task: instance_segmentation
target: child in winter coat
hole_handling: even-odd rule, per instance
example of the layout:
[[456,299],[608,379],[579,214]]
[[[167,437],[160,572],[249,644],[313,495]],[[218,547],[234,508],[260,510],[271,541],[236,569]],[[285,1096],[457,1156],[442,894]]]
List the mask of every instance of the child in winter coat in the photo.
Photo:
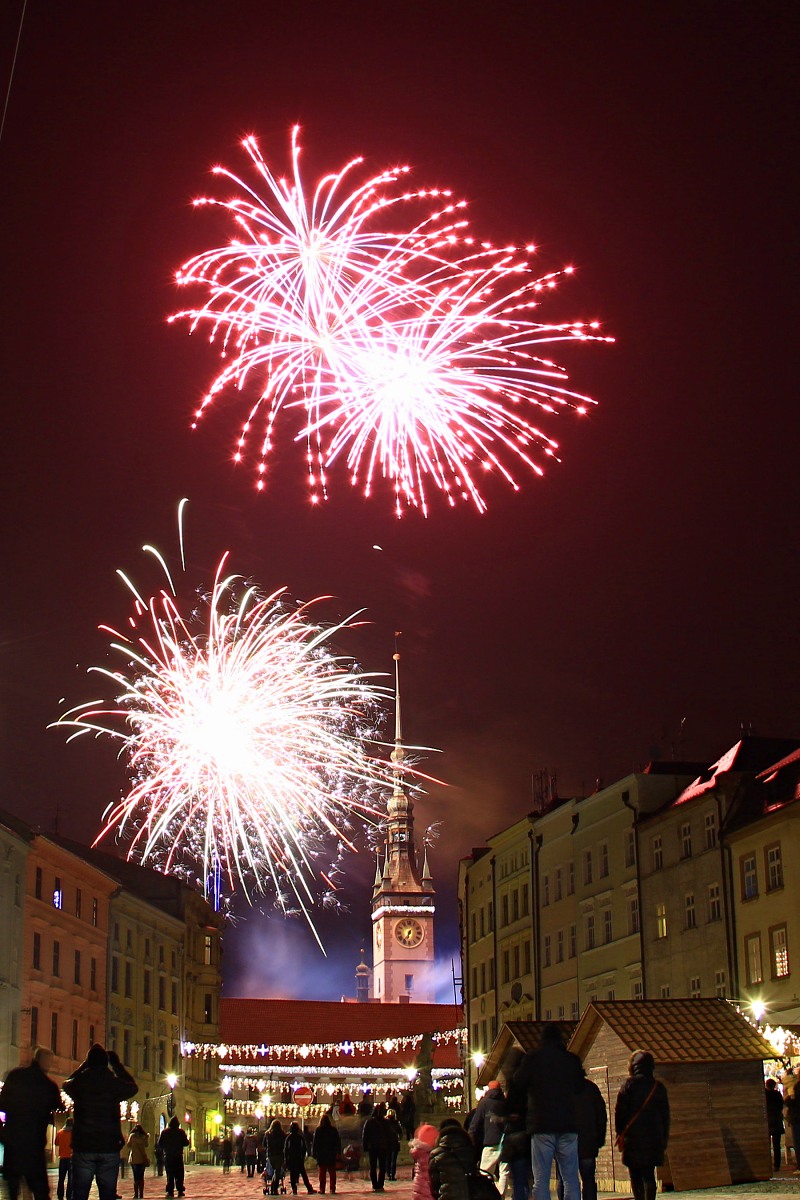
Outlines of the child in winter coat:
[[429,1165],[430,1153],[437,1140],[438,1131],[434,1125],[424,1124],[419,1126],[409,1144],[410,1151],[414,1166],[412,1189],[412,1200],[434,1200],[430,1179]]

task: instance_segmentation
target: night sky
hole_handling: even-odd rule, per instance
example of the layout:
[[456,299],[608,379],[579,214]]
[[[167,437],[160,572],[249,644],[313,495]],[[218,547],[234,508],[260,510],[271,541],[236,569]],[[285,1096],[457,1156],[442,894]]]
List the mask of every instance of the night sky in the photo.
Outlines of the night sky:
[[[370,622],[344,645],[368,670],[390,670],[394,631],[401,630],[406,739],[442,750],[427,766],[448,784],[417,804],[419,823],[443,822],[431,862],[440,897],[441,1000],[451,999],[450,960],[457,947],[454,896],[457,858],[530,809],[532,773],[556,772],[561,795],[587,792],[661,756],[715,760],[742,732],[800,736],[796,443],[796,198],[788,169],[795,111],[796,10],[789,4],[304,3],[172,1],[28,3],[0,148],[3,255],[3,597],[0,609],[0,805],[31,821],[89,841],[126,778],[110,742],[69,745],[46,723],[97,690],[84,671],[106,654],[97,624],[124,621],[129,602],[114,569],[152,580],[142,543],[175,552],[177,501],[188,496],[187,539],[192,570],[202,577],[229,548],[233,567],[270,591],[285,584],[301,600],[328,594],[330,620],[364,607]],[[600,319],[615,345],[567,346],[557,354],[575,387],[599,400],[589,417],[559,416],[549,427],[564,460],[516,493],[494,480],[486,514],[432,500],[430,515],[394,519],[388,491],[366,500],[339,476],[326,506],[309,506],[303,445],[278,437],[267,492],[255,492],[253,470],[230,461],[246,401],[234,394],[191,431],[191,415],[218,368],[217,350],[165,318],[185,303],[173,273],[190,255],[230,237],[224,213],[191,208],[191,199],[214,189],[208,171],[217,162],[246,174],[241,137],[255,132],[266,157],[284,170],[292,124],[303,125],[304,171],[312,179],[362,153],[371,168],[410,162],[416,184],[446,186],[468,199],[475,231],[499,242],[536,242],[543,271],[576,266],[541,319]],[[320,920],[331,958],[325,969],[303,924],[250,915],[227,940],[227,992],[335,997],[352,990],[359,943],[369,945],[368,896],[373,864],[362,854],[348,873],[347,917]],[[22,0],[9,0],[0,17],[2,88],[9,80]]]

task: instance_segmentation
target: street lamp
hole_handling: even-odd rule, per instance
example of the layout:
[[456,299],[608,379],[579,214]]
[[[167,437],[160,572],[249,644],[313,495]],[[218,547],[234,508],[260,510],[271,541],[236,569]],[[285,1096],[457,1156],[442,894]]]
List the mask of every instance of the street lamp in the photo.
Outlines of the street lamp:
[[171,1072],[166,1077],[166,1082],[170,1089],[166,1099],[167,1112],[170,1120],[174,1113],[175,1099],[174,1094],[174,1090],[178,1081],[177,1075]]

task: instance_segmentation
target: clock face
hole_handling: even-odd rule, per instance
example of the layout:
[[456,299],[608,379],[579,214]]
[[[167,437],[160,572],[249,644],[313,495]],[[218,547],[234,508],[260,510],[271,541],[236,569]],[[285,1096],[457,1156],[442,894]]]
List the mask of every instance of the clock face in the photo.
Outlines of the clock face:
[[404,918],[397,922],[394,929],[395,937],[402,947],[415,948],[423,941],[424,931],[420,923],[416,920],[412,918]]

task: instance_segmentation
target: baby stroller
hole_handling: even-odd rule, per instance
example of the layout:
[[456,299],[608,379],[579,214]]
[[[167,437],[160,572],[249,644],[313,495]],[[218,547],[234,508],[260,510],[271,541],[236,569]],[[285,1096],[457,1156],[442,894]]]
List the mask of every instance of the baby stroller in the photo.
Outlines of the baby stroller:
[[[262,1173],[263,1187],[263,1193],[265,1196],[271,1194],[286,1194],[287,1190],[286,1183],[286,1174],[283,1164],[276,1172],[268,1157],[265,1163],[265,1167]],[[277,1173],[277,1185],[276,1182],[276,1175]]]
[[360,1166],[361,1152],[358,1144],[348,1144],[344,1149],[342,1154],[343,1164],[347,1180],[352,1179],[354,1173],[357,1172]]

